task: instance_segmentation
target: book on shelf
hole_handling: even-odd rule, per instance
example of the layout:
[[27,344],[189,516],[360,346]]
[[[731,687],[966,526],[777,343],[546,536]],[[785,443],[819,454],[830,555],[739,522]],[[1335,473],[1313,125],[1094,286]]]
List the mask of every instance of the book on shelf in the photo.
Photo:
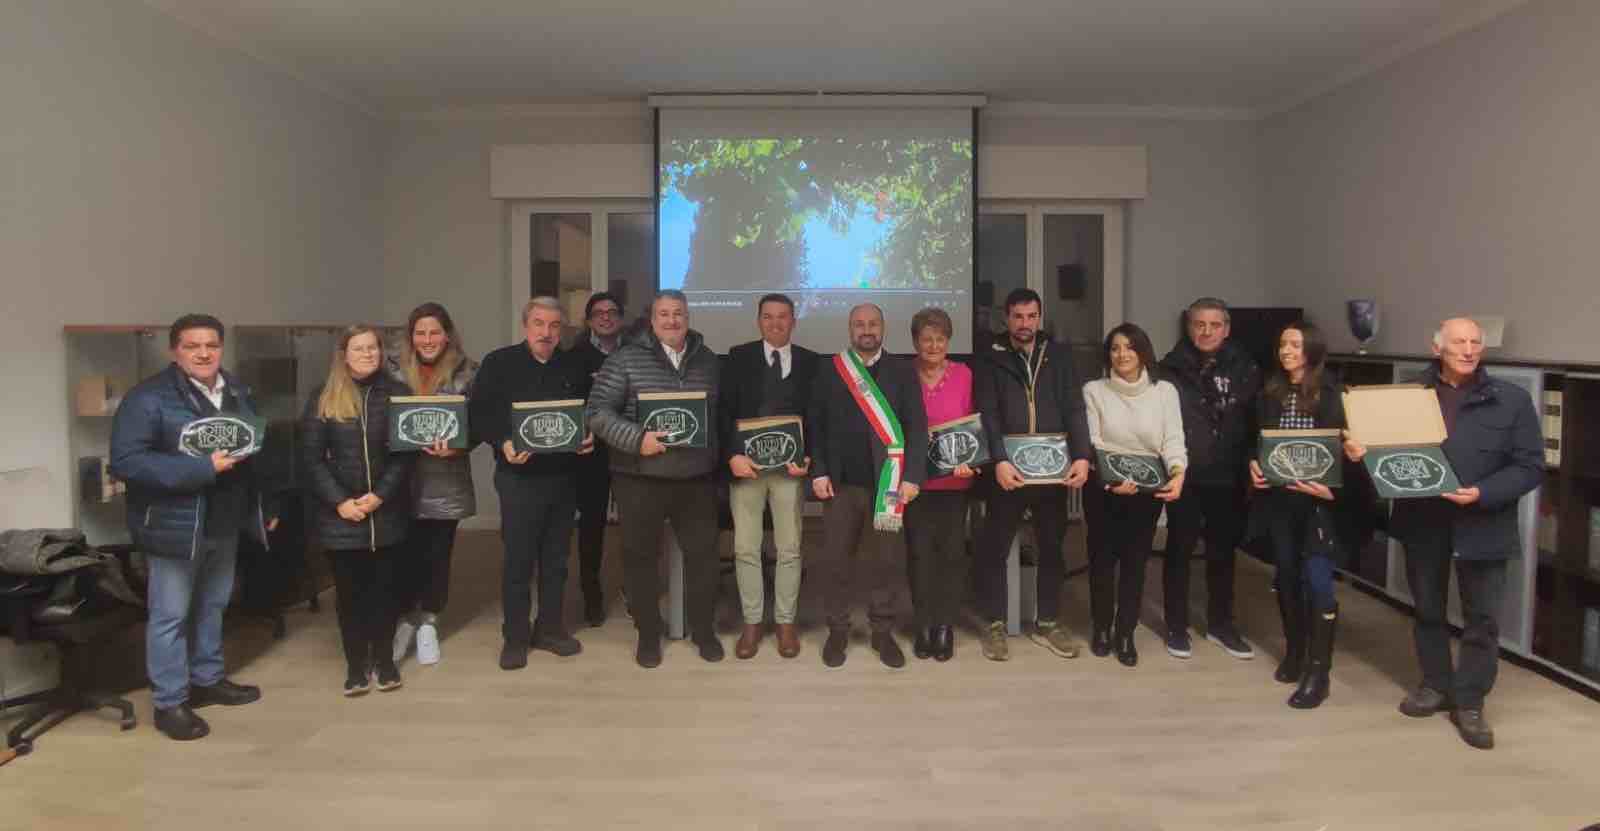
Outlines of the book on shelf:
[[1544,390],[1543,395],[1543,432],[1546,464],[1551,467],[1559,467],[1561,463],[1561,453],[1563,394],[1562,390]]

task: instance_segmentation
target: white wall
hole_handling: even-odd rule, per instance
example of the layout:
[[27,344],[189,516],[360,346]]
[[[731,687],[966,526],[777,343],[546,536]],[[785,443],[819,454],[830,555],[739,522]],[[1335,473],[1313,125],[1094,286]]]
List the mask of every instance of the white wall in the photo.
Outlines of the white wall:
[[1336,349],[1355,347],[1344,323],[1343,302],[1350,297],[1377,297],[1382,316],[1379,350],[1423,353],[1436,320],[1456,313],[1502,313],[1508,318],[1503,354],[1535,359],[1600,360],[1593,310],[1600,248],[1595,226],[1595,198],[1600,189],[1600,49],[1600,4],[1589,0],[1539,0],[1389,67],[1385,71],[1264,122],[1262,133],[1267,268],[1275,301],[1302,306],[1324,322]]
[[0,4],[0,55],[4,55],[4,203],[4,252],[0,260],[9,315],[9,344],[0,354],[7,399],[0,411],[0,471],[41,466],[48,472],[55,510],[35,518],[37,525],[71,524],[67,428],[69,416],[62,324],[165,323],[187,310],[210,311],[229,323],[342,321],[376,312],[380,256],[380,125],[350,106],[225,48],[139,3],[23,0]]

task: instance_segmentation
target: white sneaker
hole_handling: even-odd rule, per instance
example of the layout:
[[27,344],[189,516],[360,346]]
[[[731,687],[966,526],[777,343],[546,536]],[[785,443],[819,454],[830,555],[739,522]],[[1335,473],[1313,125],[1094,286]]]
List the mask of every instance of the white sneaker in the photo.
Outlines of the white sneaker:
[[441,655],[437,627],[431,623],[423,623],[418,629],[416,635],[416,649],[418,663],[422,665],[433,665],[439,662]]
[[413,638],[417,632],[417,626],[409,619],[401,618],[396,627],[393,643],[393,659],[396,664],[402,662],[410,649]]

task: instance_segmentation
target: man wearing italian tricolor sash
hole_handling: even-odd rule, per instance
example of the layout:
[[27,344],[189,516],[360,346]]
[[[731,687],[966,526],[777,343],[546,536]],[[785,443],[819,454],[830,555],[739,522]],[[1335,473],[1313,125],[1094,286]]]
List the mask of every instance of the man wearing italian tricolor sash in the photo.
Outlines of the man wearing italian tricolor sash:
[[927,423],[920,387],[909,363],[882,350],[884,323],[881,309],[870,303],[853,308],[848,319],[852,347],[824,362],[817,372],[806,419],[807,441],[813,459],[812,490],[824,504],[824,546],[814,567],[830,631],[823,653],[824,664],[835,668],[844,662],[849,637],[852,568],[870,593],[868,614],[872,629],[871,645],[886,666],[903,667],[905,659],[891,633],[898,589],[903,579],[904,545],[900,535],[904,506],[917,496],[926,471]]

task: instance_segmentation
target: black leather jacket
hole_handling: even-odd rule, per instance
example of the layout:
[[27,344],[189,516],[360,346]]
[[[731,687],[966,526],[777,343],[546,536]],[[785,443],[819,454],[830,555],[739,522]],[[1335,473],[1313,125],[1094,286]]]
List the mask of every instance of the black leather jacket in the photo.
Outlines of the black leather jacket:
[[[380,371],[374,374],[370,383],[357,386],[362,400],[361,415],[349,421],[324,420],[317,415],[321,386],[312,392],[301,420],[303,462],[308,475],[308,487],[315,500],[314,525],[326,550],[373,550],[402,542],[409,528],[412,505],[409,482],[416,454],[412,452],[391,452],[388,446],[389,397],[409,394],[409,389]],[[380,507],[361,522],[350,522],[337,514],[338,503],[372,492],[383,501]]]

